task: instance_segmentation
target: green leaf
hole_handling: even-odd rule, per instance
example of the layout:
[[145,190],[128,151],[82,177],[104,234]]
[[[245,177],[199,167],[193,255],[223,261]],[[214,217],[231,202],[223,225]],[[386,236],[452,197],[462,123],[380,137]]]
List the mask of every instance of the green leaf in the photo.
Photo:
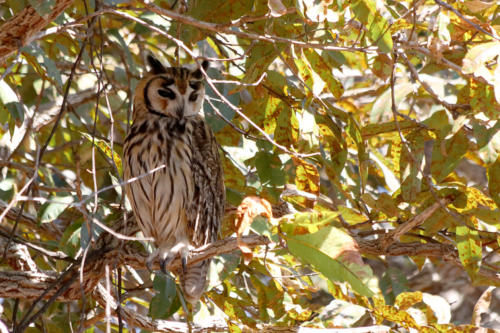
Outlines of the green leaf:
[[252,11],[253,1],[227,0],[197,0],[196,5],[194,6],[189,6],[190,10],[186,13],[191,17],[205,21],[217,23],[229,23],[233,20],[238,18],[243,15],[247,15]]
[[44,203],[38,213],[41,223],[45,223],[54,221],[69,205],[74,202],[74,198],[71,196],[52,196],[49,200],[54,202]]
[[[296,213],[292,219],[288,217],[284,218],[280,221],[281,230],[290,236],[297,235],[301,235],[314,233],[324,227],[331,225],[336,222],[337,219],[341,212],[325,211],[322,212],[306,212]],[[339,226],[341,225],[337,223]]]
[[83,220],[79,219],[70,224],[65,230],[63,234],[59,243],[59,248],[63,250],[68,256],[74,257],[80,248],[80,229],[82,225],[82,221]]
[[311,67],[309,63],[306,59],[302,49],[295,47],[295,55],[294,62],[297,67],[299,74],[301,78],[305,83],[307,87],[307,91],[306,92],[308,96],[313,95],[319,95],[323,90],[325,86],[325,82],[321,78]]
[[[364,296],[371,297],[375,293],[366,285],[372,277],[372,272],[369,266],[364,264],[356,249],[354,240],[345,232],[335,227],[324,227],[315,233],[303,235],[286,235],[285,237],[290,252],[297,257],[310,264],[328,278],[332,281],[348,282],[355,291]],[[359,260],[353,259],[358,257],[355,255],[359,255]]]
[[[85,222],[86,223],[82,223],[82,226],[80,230],[80,246],[82,249],[86,248],[89,244],[90,241],[94,241],[98,239],[100,234],[103,232],[103,229],[99,226],[95,224],[94,223],[90,225],[89,223]],[[96,217],[97,219],[101,218],[101,221],[104,220],[103,215],[98,213]]]
[[105,141],[101,139],[93,137],[90,134],[83,132],[80,133],[90,142],[94,142],[95,145],[109,158],[113,160],[119,172],[119,174],[122,174],[122,161],[120,156],[114,149],[112,152],[110,145]]
[[284,102],[280,102],[280,107],[281,111],[280,112],[276,123],[276,127],[274,133],[274,138],[278,143],[288,147],[294,146],[298,143],[299,139],[299,124],[294,110],[286,105]]
[[50,58],[44,55],[43,58],[44,59],[43,66],[45,67],[47,75],[60,87],[62,87],[62,80],[61,73],[57,67],[55,62]]
[[385,300],[385,304],[394,304],[397,298],[402,293],[410,290],[408,281],[406,277],[402,271],[394,267],[388,267],[384,272],[379,284],[381,290]]
[[465,225],[461,225],[456,227],[456,239],[459,256],[461,262],[465,269],[473,280],[477,274],[479,270],[479,264],[481,260],[482,256],[482,252],[481,241],[478,234],[478,231],[472,229]]
[[[206,121],[215,133],[220,131],[228,124],[215,113],[214,106],[226,119],[231,121],[234,117],[235,111],[229,106],[225,102],[221,101],[219,97],[209,85],[206,85],[205,98],[211,98],[211,103],[204,102],[204,109],[203,107]],[[240,102],[240,93],[235,91],[238,86],[234,84],[223,84],[215,83],[215,86],[221,94],[225,96],[228,101],[237,107]],[[225,78],[221,75],[220,71],[214,68],[209,68],[207,73],[210,78],[223,80]]]
[[347,134],[353,141],[357,145],[358,159],[359,174],[360,178],[359,180],[360,192],[362,193],[364,192],[368,175],[368,167],[370,158],[366,150],[366,143],[363,138],[359,126],[356,121],[351,114],[348,121],[347,130]]
[[276,286],[276,282],[272,280],[270,281],[266,279],[259,279],[257,275],[251,275],[250,279],[257,293],[260,319],[265,322],[269,322],[269,310],[272,310],[273,314],[279,317],[283,316],[286,312],[283,305],[283,289]]
[[500,210],[500,155],[495,162],[488,167],[487,172],[489,191],[492,198],[495,202],[499,210]]
[[287,107],[281,100],[281,99],[270,96],[268,97],[264,112],[265,117],[263,123],[263,129],[267,132],[265,133],[271,134],[275,131],[276,127],[276,123],[278,118],[283,111]]
[[24,105],[19,102],[9,102],[4,105],[4,106],[9,112],[12,118],[20,122],[24,122]]
[[277,155],[269,153],[265,151],[259,151],[255,156],[255,165],[257,169],[257,173],[259,177],[262,184],[266,184],[270,183],[276,186],[284,185],[286,181],[286,178],[281,161]]
[[175,280],[171,277],[161,273],[155,275],[153,282],[153,287],[155,291],[155,295],[151,300],[149,310],[149,316],[154,319],[167,319],[173,315],[181,306],[181,303],[177,293]]
[[500,88],[498,83],[500,80],[496,79],[500,73],[496,73],[495,86],[483,83],[479,81],[473,80],[470,81],[470,102],[472,110],[477,112],[481,111],[488,117],[494,119],[498,119],[500,116],[500,92],[498,95],[497,93]]
[[[12,88],[3,80],[0,83],[0,113],[4,113],[8,111],[8,112],[13,119],[18,119],[21,123],[24,119],[24,106],[20,103],[16,94]],[[1,116],[5,118],[10,118],[6,115]]]
[[259,79],[263,73],[267,70],[269,66],[274,60],[278,55],[275,48],[272,44],[263,42],[258,42],[252,47],[252,51],[247,59],[245,63],[245,76],[242,81],[245,83],[253,83]]
[[351,8],[355,15],[364,25],[368,31],[368,34],[371,40],[376,43],[380,50],[385,53],[389,53],[392,51],[393,45],[388,23],[377,9],[374,0],[358,0],[351,4],[350,8]]
[[452,126],[450,123],[450,119],[447,112],[444,109],[439,111],[435,112],[428,118],[424,121],[424,125],[428,126],[431,130],[435,131],[438,137],[441,138],[445,137],[451,130]]
[[379,53],[375,58],[373,61],[372,65],[370,68],[375,75],[376,75],[384,81],[390,77],[392,73],[393,63],[392,59],[387,55],[382,53]]
[[28,0],[29,4],[36,10],[39,15],[45,18],[50,14],[55,3],[55,0],[41,0],[43,1],[37,0]]
[[319,173],[315,165],[309,163],[304,160],[299,158],[293,157],[294,165],[296,165],[296,172],[295,183],[298,190],[307,192],[315,195],[319,195],[320,187],[320,178]]
[[327,89],[332,93],[335,98],[340,98],[344,91],[342,84],[334,77],[332,73],[332,69],[317,52],[313,49],[304,49],[303,51],[306,58],[312,68],[326,84]]
[[435,141],[432,153],[431,172],[436,181],[440,182],[450,174],[454,170],[465,154],[467,152],[469,141],[464,129],[461,129],[449,139]]
[[[409,146],[403,145],[400,160],[401,195],[406,202],[413,202],[416,198],[420,190],[421,183],[420,174],[420,170],[424,155],[424,150],[425,142],[427,137],[425,131],[419,130],[415,130],[406,137]],[[409,152],[407,148],[410,148]]]

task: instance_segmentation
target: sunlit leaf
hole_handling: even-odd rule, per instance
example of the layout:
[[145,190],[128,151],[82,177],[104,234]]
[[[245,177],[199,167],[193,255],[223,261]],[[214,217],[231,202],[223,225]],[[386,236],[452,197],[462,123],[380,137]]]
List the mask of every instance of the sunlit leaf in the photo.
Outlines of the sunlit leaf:
[[359,19],[365,26],[372,42],[376,43],[381,51],[387,53],[391,52],[393,45],[388,23],[377,9],[376,6],[375,1],[371,0],[357,0],[352,3],[350,8],[352,9],[357,19]]
[[476,275],[479,269],[479,264],[481,260],[482,256],[481,242],[479,238],[478,232],[465,225],[461,225],[456,227],[456,238],[458,251],[460,260],[462,264],[471,277],[472,279]]
[[435,142],[432,153],[432,157],[431,172],[437,182],[442,181],[448,174],[454,170],[465,154],[468,148],[468,139],[465,130],[461,130],[451,137],[451,138]]
[[337,218],[340,214],[340,212],[334,212],[324,211],[326,212],[304,213],[298,213],[294,214],[293,218],[286,217],[280,221],[281,227],[282,230],[289,235],[297,235],[308,234],[317,232],[320,228],[328,226],[332,224]]
[[491,165],[488,168],[488,172],[487,170],[489,189],[492,198],[495,202],[499,210],[500,208],[500,157],[498,157],[496,161]]
[[287,243],[291,253],[310,264],[332,281],[337,281],[348,282],[355,291],[370,298],[374,293],[367,284],[372,276],[371,268],[363,263],[358,251],[357,246],[353,239],[344,232],[339,229],[332,227],[320,228],[316,233],[303,235],[290,236],[286,236]]
[[[383,120],[393,119],[392,110],[392,105],[391,90],[389,87],[383,94],[379,96],[375,103],[373,105],[372,111],[370,115],[370,123],[377,123]],[[413,84],[408,82],[400,82],[395,85],[394,90],[396,109],[398,109],[399,105],[414,89]]]
[[87,133],[82,132],[81,134],[90,142],[94,142],[97,147],[109,158],[114,162],[120,174],[122,173],[122,163],[121,158],[116,151],[112,151],[110,145],[105,141],[101,139],[93,137]]
[[332,69],[316,51],[312,49],[304,49],[304,54],[307,60],[313,69],[320,77],[326,84],[327,89],[332,93],[335,98],[340,98],[342,95],[344,90],[342,85],[332,74]]
[[[293,158],[294,163],[296,166],[296,173],[295,182],[297,189],[305,192],[317,195],[319,194],[320,187],[319,186],[319,173],[317,169],[313,164],[309,163],[304,160],[297,158]],[[305,199],[303,203],[304,204],[310,207],[313,203]]]

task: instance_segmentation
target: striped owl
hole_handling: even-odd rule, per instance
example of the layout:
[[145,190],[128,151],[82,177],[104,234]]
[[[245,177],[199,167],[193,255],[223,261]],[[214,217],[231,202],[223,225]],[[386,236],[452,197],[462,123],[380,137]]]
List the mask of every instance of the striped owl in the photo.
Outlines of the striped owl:
[[[199,300],[205,288],[209,259],[186,268],[186,261],[189,250],[217,240],[224,212],[225,190],[223,179],[223,171],[219,157],[218,146],[213,133],[204,119],[202,107],[205,92],[203,72],[198,68],[192,70],[182,67],[166,67],[150,54],[147,59],[150,69],[137,85],[134,97],[133,122],[126,137],[124,147],[124,177],[127,181],[126,192],[138,224],[146,237],[152,237],[156,248],[147,261],[148,268],[158,257],[163,271],[170,261],[180,256],[183,266],[180,276],[181,285],[185,299],[193,305]],[[208,67],[208,61],[203,61],[202,66],[205,71]]]

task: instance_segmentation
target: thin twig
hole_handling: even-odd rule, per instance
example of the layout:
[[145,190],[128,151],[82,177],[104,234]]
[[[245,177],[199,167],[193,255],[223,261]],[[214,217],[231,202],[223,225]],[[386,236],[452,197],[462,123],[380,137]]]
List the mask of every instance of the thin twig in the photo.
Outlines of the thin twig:
[[421,84],[424,89],[429,93],[436,102],[442,105],[449,110],[453,112],[457,112],[461,109],[462,110],[470,110],[471,106],[468,104],[452,104],[447,102],[439,97],[430,86],[429,84],[421,79],[418,73],[413,65],[409,60],[405,54],[401,52],[399,54],[403,59],[409,69],[413,79]]
[[[284,43],[290,45],[296,45],[301,47],[335,51],[354,51],[374,53],[378,51],[376,47],[359,48],[355,47],[345,47],[327,43],[309,43],[268,34],[264,35],[249,33],[221,24],[215,24],[203,21],[197,20],[191,17],[187,16],[156,6],[152,2],[144,0],[140,0],[140,2],[145,5],[147,9],[159,15],[163,15],[183,24],[187,24],[198,28],[219,33],[223,33],[245,38],[271,43]],[[112,12],[117,12],[113,8]]]
[[477,30],[487,35],[496,40],[500,41],[500,38],[487,31],[480,26],[476,24],[466,17],[452,6],[440,0],[434,0],[437,4],[451,11],[456,15],[469,24]]

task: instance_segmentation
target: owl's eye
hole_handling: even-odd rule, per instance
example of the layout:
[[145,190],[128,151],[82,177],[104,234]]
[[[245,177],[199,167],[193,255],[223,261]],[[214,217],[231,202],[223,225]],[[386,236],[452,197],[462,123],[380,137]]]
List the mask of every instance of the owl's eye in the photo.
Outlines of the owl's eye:
[[167,98],[172,99],[172,100],[176,98],[175,92],[168,88],[163,88],[165,89],[160,89],[157,91],[160,96]]
[[201,86],[202,85],[201,81],[191,81],[190,80],[189,85],[193,90],[198,90]]
[[196,101],[197,97],[198,99],[198,94],[196,92],[192,92],[194,93],[191,93],[189,97],[189,101],[193,102]]

